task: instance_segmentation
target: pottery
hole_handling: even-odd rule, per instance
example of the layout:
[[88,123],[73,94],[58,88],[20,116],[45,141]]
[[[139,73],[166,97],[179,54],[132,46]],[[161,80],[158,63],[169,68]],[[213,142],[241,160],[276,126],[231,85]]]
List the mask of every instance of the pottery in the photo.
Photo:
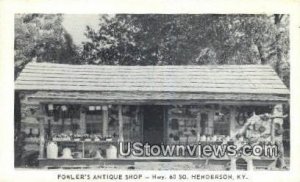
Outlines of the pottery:
[[69,148],[64,148],[63,151],[63,156],[62,154],[61,158],[66,159],[72,159],[73,157],[72,156],[71,149]]
[[106,158],[109,159],[116,159],[117,157],[117,149],[114,145],[110,145],[106,150]]
[[205,135],[203,135],[200,137],[200,141],[206,141],[207,139]]
[[101,159],[103,158],[100,153],[100,151],[96,151],[95,156],[92,158]]
[[47,158],[50,159],[56,159],[58,156],[58,147],[56,143],[54,142],[49,142],[47,146]]

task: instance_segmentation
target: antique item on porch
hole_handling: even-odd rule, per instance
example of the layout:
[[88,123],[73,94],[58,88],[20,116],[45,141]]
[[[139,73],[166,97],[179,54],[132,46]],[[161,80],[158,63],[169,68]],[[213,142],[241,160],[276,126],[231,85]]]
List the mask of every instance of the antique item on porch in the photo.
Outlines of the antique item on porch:
[[200,138],[200,141],[205,142],[207,140],[206,135],[202,135]]
[[109,159],[116,159],[117,157],[117,149],[114,145],[110,145],[106,150],[106,158]]
[[106,137],[106,141],[110,141],[108,142],[112,141],[113,138],[111,136],[107,136],[109,137]]
[[70,135],[63,133],[59,134],[58,134],[54,136],[53,137],[53,141],[71,141],[71,139]]
[[47,146],[47,158],[52,159],[56,159],[58,156],[58,147],[56,143],[51,141],[50,141]]
[[74,159],[78,159],[83,158],[82,152],[73,152],[73,157]]
[[94,150],[90,153],[90,157],[92,158],[99,159],[103,159],[103,158],[100,151],[98,150]]
[[215,134],[211,139],[211,141],[216,142],[217,140],[217,136]]
[[69,148],[64,148],[62,152],[63,153],[61,157],[61,158],[66,159],[72,159],[73,157],[72,156],[71,149]]

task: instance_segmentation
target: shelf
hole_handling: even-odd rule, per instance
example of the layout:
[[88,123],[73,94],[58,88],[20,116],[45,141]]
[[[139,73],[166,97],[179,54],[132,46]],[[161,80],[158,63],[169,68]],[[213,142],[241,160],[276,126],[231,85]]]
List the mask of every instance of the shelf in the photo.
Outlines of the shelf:
[[106,144],[119,143],[116,141],[81,141],[67,140],[69,141],[65,140],[67,141],[61,140],[56,140],[58,141],[54,141],[52,142],[61,143],[84,143],[99,144]]

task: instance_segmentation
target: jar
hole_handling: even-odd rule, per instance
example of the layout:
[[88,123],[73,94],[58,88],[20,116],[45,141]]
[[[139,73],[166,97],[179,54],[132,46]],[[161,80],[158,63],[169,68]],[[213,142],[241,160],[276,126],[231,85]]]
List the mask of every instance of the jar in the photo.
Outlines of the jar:
[[117,157],[117,149],[114,145],[110,145],[106,150],[106,158],[109,159],[116,159]]
[[58,147],[56,143],[51,141],[50,141],[47,146],[47,158],[52,159],[56,159],[58,156]]
[[62,152],[63,153],[61,157],[61,158],[66,159],[72,159],[73,157],[72,156],[71,149],[69,148],[64,148]]

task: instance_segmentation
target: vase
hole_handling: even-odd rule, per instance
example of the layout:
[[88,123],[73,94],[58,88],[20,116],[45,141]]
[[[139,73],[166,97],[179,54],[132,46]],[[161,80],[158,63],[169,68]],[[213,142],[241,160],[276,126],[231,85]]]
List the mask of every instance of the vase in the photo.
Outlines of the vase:
[[48,143],[47,148],[47,158],[52,159],[56,159],[58,156],[58,147],[56,143],[51,141],[51,142]]

